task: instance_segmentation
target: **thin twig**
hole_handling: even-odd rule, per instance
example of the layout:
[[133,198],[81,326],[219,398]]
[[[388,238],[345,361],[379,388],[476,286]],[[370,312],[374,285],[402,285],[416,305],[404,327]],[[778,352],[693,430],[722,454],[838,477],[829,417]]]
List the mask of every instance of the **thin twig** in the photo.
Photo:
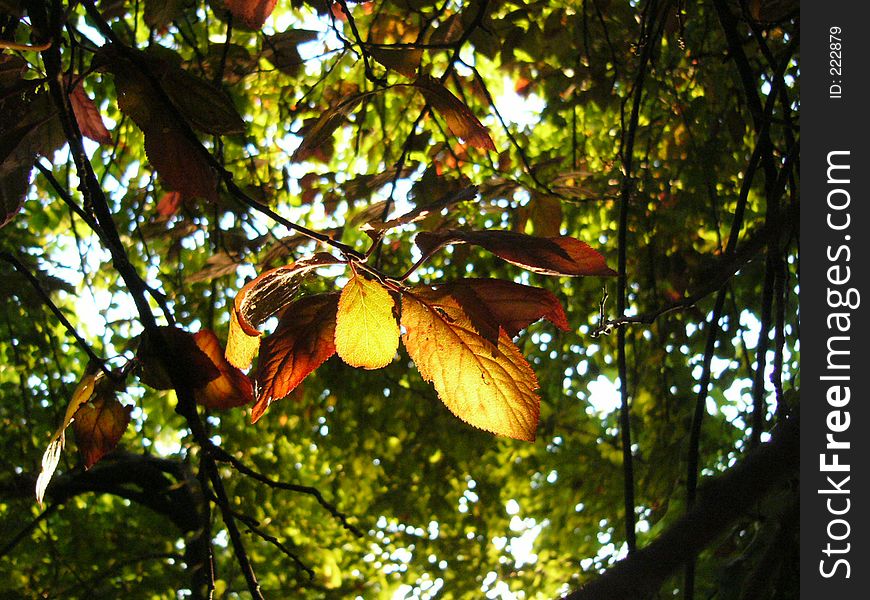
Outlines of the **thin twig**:
[[309,495],[314,497],[320,505],[341,523],[343,527],[358,537],[363,537],[363,533],[348,521],[347,517],[333,505],[324,499],[320,491],[313,487],[274,480],[252,469],[220,447],[213,445],[209,448],[213,451],[216,460],[232,464],[236,470],[245,475],[270,487]]
[[60,322],[87,355],[92,363],[97,366],[112,380],[116,379],[117,375],[107,368],[105,359],[99,356],[81,336],[59,308],[55,305],[50,296],[43,288],[38,279],[13,255],[4,251],[0,251],[0,258],[10,264],[23,276],[27,279],[43,302]]

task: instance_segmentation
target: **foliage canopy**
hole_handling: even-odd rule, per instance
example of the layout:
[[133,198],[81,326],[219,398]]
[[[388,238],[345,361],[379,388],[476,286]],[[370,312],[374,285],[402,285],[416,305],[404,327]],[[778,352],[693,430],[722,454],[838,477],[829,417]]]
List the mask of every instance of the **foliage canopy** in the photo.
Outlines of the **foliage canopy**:
[[409,0],[143,0],[0,0],[0,397],[0,505],[0,578],[5,592],[19,597],[551,597],[576,591],[628,555],[607,597],[796,598],[797,543],[794,439],[798,412],[799,4],[788,0],[637,1]]

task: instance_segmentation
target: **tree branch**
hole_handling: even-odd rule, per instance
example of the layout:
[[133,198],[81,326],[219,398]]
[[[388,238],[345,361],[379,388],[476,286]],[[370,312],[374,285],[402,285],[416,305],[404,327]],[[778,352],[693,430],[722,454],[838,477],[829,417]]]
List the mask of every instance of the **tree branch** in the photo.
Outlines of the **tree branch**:
[[618,563],[598,578],[569,595],[567,600],[640,600],[652,597],[666,580],[684,563],[710,544],[753,506],[778,488],[784,482],[797,475],[799,464],[799,418],[794,416],[780,423],[773,433],[772,440],[746,456],[740,463],[723,474],[710,479],[700,488],[698,501],[692,509],[676,521],[649,545]]

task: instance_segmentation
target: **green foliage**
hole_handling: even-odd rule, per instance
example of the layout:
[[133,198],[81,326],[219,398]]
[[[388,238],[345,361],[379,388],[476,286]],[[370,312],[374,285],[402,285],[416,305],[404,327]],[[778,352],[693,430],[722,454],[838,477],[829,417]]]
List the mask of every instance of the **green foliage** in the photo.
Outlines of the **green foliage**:
[[[130,377],[117,399],[136,408],[118,450],[85,473],[83,460],[69,450],[61,459],[45,517],[21,533],[41,513],[32,496],[42,454],[91,358],[18,268],[0,259],[0,462],[0,589],[14,597],[169,597],[202,593],[190,569],[201,534],[213,544],[216,597],[248,597],[249,591],[225,519],[233,515],[265,598],[513,597],[548,598],[580,586],[626,552],[619,387],[628,386],[639,547],[683,515],[695,409],[717,292],[726,290],[699,438],[701,480],[737,464],[753,445],[753,382],[762,347],[764,432],[796,406],[798,374],[796,209],[798,82],[797,12],[783,3],[562,2],[390,0],[355,3],[297,0],[279,3],[258,32],[246,17],[229,19],[233,2],[152,1],[64,3],[65,28],[37,2],[24,19],[14,2],[0,14],[0,224],[0,252],[15,257],[97,355]],[[110,130],[111,144],[83,143],[130,266],[153,292],[143,295],[162,326],[171,318],[184,330],[212,329],[225,342],[235,295],[255,275],[320,251],[372,253],[369,265],[397,279],[420,257],[414,235],[447,236],[450,230],[496,230],[578,238],[598,250],[615,270],[624,249],[626,314],[617,314],[620,281],[595,277],[561,278],[531,273],[471,244],[447,246],[409,275],[408,285],[487,276],[547,288],[568,312],[567,332],[543,321],[528,326],[514,341],[537,373],[542,406],[534,444],[491,436],[452,417],[400,346],[398,358],[379,371],[352,370],[334,355],[252,425],[249,406],[216,413],[199,407],[206,435],[232,458],[273,480],[312,488],[278,489],[219,459],[216,468],[229,500],[223,506],[204,466],[210,459],[175,392],[151,389],[136,378],[138,338],[146,329],[121,268],[87,185],[55,95],[78,81]],[[794,496],[787,489],[763,501],[698,558],[695,597],[737,598],[727,582],[745,582],[765,558],[766,538],[796,547],[795,532],[778,528],[791,514]],[[114,473],[111,467],[140,456],[169,461],[150,474],[158,489],[191,490],[190,509],[210,526],[187,523],[175,495],[168,510],[132,479],[73,487]],[[377,224],[455,194],[460,199],[376,236]],[[778,560],[764,597],[786,597],[794,562]],[[734,16],[746,66],[730,51],[718,8]],[[325,275],[305,280],[306,293],[334,292],[346,281]],[[618,334],[595,336],[622,327],[627,368],[620,381]],[[727,244],[737,211],[746,202],[735,249]],[[287,223],[327,234],[339,244],[321,243]],[[683,576],[673,576],[660,596],[684,589]],[[763,19],[747,6],[772,4]],[[759,87],[744,89],[741,67]]]

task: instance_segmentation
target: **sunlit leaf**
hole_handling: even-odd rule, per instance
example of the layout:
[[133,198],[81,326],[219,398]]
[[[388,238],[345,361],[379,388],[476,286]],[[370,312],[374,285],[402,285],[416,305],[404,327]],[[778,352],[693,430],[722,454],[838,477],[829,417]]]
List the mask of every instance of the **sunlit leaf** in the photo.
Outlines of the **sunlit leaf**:
[[339,264],[342,262],[327,253],[317,253],[309,258],[300,260],[292,264],[272,269],[263,273],[243,287],[235,297],[226,352],[227,360],[235,366],[245,370],[249,367],[258,350],[260,333],[257,328],[270,317],[277,313],[295,299],[305,278],[318,268]]
[[455,301],[448,296],[436,302],[424,302],[410,294],[404,294],[402,300],[402,326],[406,329],[402,339],[408,352],[424,379],[433,383],[440,398],[453,414],[473,426],[493,433],[532,442],[535,438],[541,400],[536,393],[538,383],[534,372],[506,333],[502,332],[496,345],[487,341],[475,330],[470,320]]
[[585,243],[572,237],[566,236],[547,238],[531,236],[514,232],[497,230],[485,231],[444,230],[435,232],[422,232],[415,237],[415,244],[427,255],[433,253],[445,245],[461,243],[466,243],[480,246],[506,261],[537,273],[548,275],[583,276],[612,276],[617,274],[607,266],[604,257]]
[[338,306],[335,333],[335,344],[338,355],[349,365],[369,369],[377,369],[385,366],[391,362],[397,351],[399,339],[399,327],[394,313],[395,303],[389,292],[379,283],[355,273],[342,291]]
[[422,76],[413,83],[421,91],[433,109],[445,119],[448,127],[453,134],[475,147],[486,150],[497,150],[487,130],[465,104],[438,81],[428,76]]
[[77,410],[93,397],[97,381],[105,375],[101,372],[94,374],[87,374],[81,379],[75,390],[68,406],[61,424],[52,436],[41,462],[41,469],[36,482],[35,492],[37,501],[41,506],[46,490],[59,462],[60,456],[65,444],[65,431],[72,421]]
[[566,316],[559,300],[548,290],[519,284],[511,281],[495,279],[461,279],[432,286],[422,286],[413,290],[418,296],[436,301],[450,295],[468,316],[476,330],[489,341],[495,343],[499,336],[500,326],[512,338],[522,329],[544,317],[562,330],[569,330]]
[[289,395],[302,381],[309,374],[335,353],[335,330],[339,293],[304,296],[286,307],[275,331],[263,340],[256,378],[257,388],[257,400],[252,412],[252,422],[256,422],[272,403]]
[[253,387],[249,378],[236,367],[230,364],[224,356],[224,350],[215,334],[210,329],[202,329],[193,336],[196,344],[209,358],[221,373],[218,377],[210,381],[204,386],[194,390],[195,399],[200,404],[211,409],[226,409],[253,403]]
[[99,394],[90,401],[80,406],[76,412],[72,423],[76,438],[76,443],[84,461],[84,465],[87,470],[98,462],[104,455],[112,451],[117,445],[129,424],[133,407],[121,404],[113,394]]
[[261,333],[256,329],[242,324],[238,311],[234,307],[231,311],[230,323],[227,344],[225,352],[225,357],[230,364],[241,369],[248,369],[259,350]]

